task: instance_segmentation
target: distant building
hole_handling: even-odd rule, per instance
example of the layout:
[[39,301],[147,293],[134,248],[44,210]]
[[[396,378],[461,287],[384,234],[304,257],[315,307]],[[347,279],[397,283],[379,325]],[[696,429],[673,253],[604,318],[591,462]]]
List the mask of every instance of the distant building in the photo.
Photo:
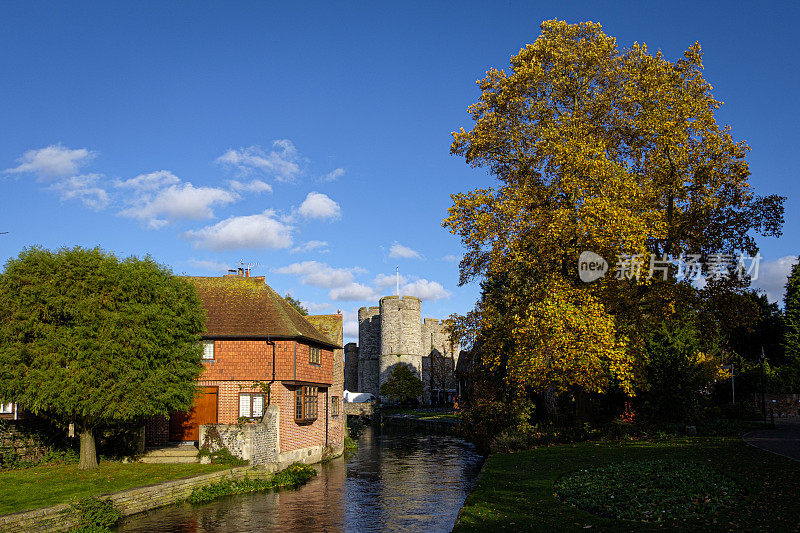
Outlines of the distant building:
[[449,402],[458,387],[453,373],[458,362],[459,346],[453,345],[444,330],[445,326],[440,320],[431,318],[421,319],[421,299],[411,296],[386,296],[381,298],[377,307],[363,307],[358,311],[359,329],[359,344],[350,343],[345,346],[346,359],[345,366],[346,388],[351,391],[366,392],[379,396],[380,385],[385,382],[394,367],[399,364],[407,364],[424,383],[423,403],[433,404]]

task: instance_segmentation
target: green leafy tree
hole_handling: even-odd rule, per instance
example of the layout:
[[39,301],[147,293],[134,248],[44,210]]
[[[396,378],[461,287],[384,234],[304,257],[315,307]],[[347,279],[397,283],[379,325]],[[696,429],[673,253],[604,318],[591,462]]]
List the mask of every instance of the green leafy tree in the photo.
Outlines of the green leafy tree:
[[142,260],[132,257],[122,260],[99,249],[65,248],[55,252],[36,247],[24,250],[17,259],[9,259],[0,278],[0,397],[16,401],[35,414],[43,415],[65,424],[74,422],[80,434],[80,469],[96,469],[95,433],[98,428],[191,408],[197,391],[196,380],[202,369],[200,335],[204,328],[205,315],[194,287],[148,257]]
[[422,395],[424,388],[423,382],[414,373],[408,365],[401,363],[394,366],[389,377],[380,387],[380,394],[392,400],[398,401],[402,403],[413,402]]
[[663,322],[651,331],[646,339],[644,371],[648,387],[638,395],[644,415],[655,422],[671,421],[675,422],[690,420],[699,413],[703,393],[712,383],[726,377],[722,372],[716,347],[709,344],[692,321],[685,319],[676,319]]
[[286,302],[290,304],[293,307],[303,316],[308,316],[309,313],[307,308],[303,306],[300,300],[294,299],[291,295],[287,293],[284,298]]
[[792,375],[796,376],[800,376],[800,261],[793,266],[789,277],[786,284],[786,289],[784,299],[784,312],[785,338],[784,342],[786,363],[793,369]]

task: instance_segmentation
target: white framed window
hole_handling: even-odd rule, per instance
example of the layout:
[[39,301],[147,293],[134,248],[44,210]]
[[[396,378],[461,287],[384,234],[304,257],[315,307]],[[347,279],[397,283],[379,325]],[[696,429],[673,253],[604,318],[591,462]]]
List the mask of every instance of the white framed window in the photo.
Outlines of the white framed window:
[[240,393],[239,398],[239,417],[250,418],[256,419],[263,417],[264,407],[264,394],[244,393]]
[[14,403],[4,403],[0,402],[0,414],[13,414],[14,412]]
[[214,340],[208,340],[203,342],[203,360],[214,360]]

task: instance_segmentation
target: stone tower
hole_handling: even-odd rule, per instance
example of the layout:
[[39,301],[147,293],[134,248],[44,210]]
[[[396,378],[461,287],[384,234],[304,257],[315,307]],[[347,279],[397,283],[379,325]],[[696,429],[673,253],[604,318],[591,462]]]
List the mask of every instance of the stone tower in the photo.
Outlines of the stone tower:
[[379,307],[365,307],[360,309],[358,313],[359,329],[358,364],[357,379],[359,392],[367,392],[379,396],[379,367],[381,332],[381,319]]
[[401,298],[397,296],[387,296],[380,299],[379,305],[381,321],[380,366],[380,378],[379,385],[385,382],[395,365],[402,362],[408,365],[421,380],[422,374],[421,313],[421,301],[418,297],[408,296]]
[[353,392],[358,391],[358,364],[359,350],[356,343],[348,343],[344,346],[345,362],[345,378],[344,389]]
[[423,402],[443,401],[455,387],[454,370],[457,363],[458,346],[451,345],[443,324],[437,319],[421,319],[421,299],[411,296],[386,296],[380,299],[378,307],[363,307],[358,311],[359,329],[359,343],[357,347],[351,343],[345,348],[349,360],[357,361],[357,368],[348,367],[348,376],[355,375],[354,382],[356,386],[351,391],[367,392],[379,397],[380,385],[386,381],[396,364],[407,364],[424,383]]

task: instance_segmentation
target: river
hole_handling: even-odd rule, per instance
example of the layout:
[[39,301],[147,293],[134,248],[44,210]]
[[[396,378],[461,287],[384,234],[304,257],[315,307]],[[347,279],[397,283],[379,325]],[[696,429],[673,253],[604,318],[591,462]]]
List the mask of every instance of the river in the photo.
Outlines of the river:
[[318,466],[319,475],[300,489],[227,497],[199,507],[189,504],[174,505],[129,518],[118,527],[119,532],[129,533],[180,532],[245,532],[274,530],[281,531],[428,532],[450,531],[465,499],[473,487],[483,460],[470,443],[454,437],[435,435],[381,433],[368,427],[360,437],[358,451]]

